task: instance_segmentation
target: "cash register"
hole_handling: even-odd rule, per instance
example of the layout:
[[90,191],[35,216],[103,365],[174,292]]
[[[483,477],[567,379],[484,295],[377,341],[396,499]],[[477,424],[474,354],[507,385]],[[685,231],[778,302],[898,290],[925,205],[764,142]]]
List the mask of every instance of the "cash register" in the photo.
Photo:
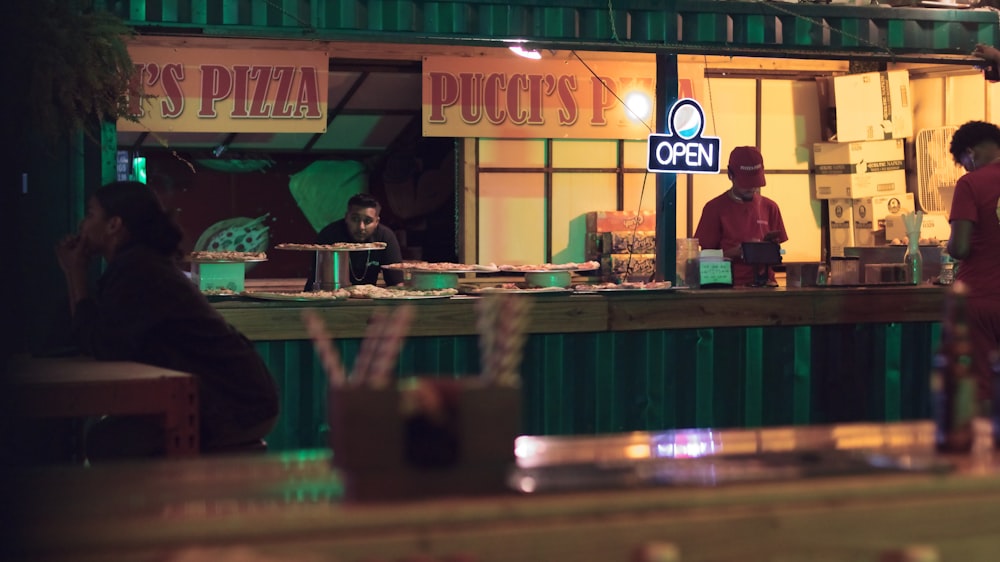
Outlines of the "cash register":
[[770,281],[770,271],[772,266],[780,264],[782,260],[779,244],[769,241],[762,241],[758,242],[742,242],[743,261],[753,269],[753,279],[751,286],[756,287],[775,286]]

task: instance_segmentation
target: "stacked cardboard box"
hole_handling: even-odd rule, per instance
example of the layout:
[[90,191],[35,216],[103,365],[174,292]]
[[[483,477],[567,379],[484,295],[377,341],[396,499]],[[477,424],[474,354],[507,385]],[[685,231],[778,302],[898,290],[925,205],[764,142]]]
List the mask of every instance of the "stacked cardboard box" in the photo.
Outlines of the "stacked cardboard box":
[[595,211],[586,214],[586,234],[585,253],[588,260],[600,261],[601,265],[601,275],[605,280],[622,279],[633,281],[648,280],[655,274],[655,212],[603,211]]
[[913,135],[913,118],[908,71],[890,71],[859,74],[821,79],[819,84],[821,115],[830,117],[823,123],[828,141],[813,145],[813,164],[816,199],[827,200],[830,256],[844,256],[843,248],[849,246],[874,246],[887,244],[886,218],[914,211],[913,193],[907,193],[904,148],[904,139]]

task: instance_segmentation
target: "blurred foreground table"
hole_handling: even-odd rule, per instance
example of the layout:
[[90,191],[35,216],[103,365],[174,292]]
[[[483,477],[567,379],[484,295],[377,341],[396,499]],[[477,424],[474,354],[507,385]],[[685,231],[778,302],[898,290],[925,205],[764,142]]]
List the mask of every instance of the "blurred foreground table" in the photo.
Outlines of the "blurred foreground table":
[[[446,498],[406,502],[352,503],[342,501],[342,489],[328,450],[307,450],[257,456],[180,459],[84,469],[48,468],[15,473],[4,480],[18,491],[3,504],[18,507],[8,560],[55,561],[340,561],[607,561],[654,560],[637,554],[677,549],[681,562],[740,561],[878,561],[881,554],[919,543],[932,545],[943,561],[994,562],[1000,549],[1000,467],[990,453],[948,464],[946,470],[858,473],[817,478],[781,477],[772,480],[721,485],[635,485],[531,494],[513,492],[477,498]],[[735,457],[756,450],[792,451],[820,446],[830,450],[864,450],[893,456],[905,465],[907,458],[919,458],[933,440],[931,423],[916,423],[773,428],[755,435],[702,430],[717,449],[735,442]],[[549,448],[567,463],[616,463],[637,453],[637,443],[681,442],[679,433],[665,440],[655,434],[640,433],[593,438],[592,442],[535,437],[524,446]],[[535,470],[543,463],[526,461],[521,467]],[[539,460],[537,450],[520,453]]]
[[160,417],[165,431],[167,456],[197,456],[199,449],[198,396],[196,379],[190,374],[134,362],[98,361],[84,357],[62,358],[20,358],[11,364],[8,375],[2,382],[0,398],[0,412],[7,416],[29,418],[62,418],[113,415],[150,415]]

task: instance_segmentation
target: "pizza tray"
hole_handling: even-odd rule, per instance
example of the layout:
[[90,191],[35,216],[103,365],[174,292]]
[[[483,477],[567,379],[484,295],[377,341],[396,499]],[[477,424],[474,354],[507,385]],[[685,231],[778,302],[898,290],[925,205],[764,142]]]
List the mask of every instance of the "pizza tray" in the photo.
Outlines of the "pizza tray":
[[369,298],[368,300],[384,302],[399,301],[422,300],[435,300],[450,299],[454,295],[402,295],[398,296],[378,296]]
[[568,295],[573,293],[573,289],[566,287],[545,287],[533,288],[521,287],[515,288],[493,287],[478,287],[474,288],[464,287],[463,292],[468,295],[483,296],[493,294],[520,294],[544,296],[547,295]]
[[306,293],[302,292],[291,293],[256,291],[248,292],[243,292],[242,296],[263,300],[278,301],[307,302],[330,302],[334,301],[347,300],[348,297],[326,296],[310,296]]
[[426,274],[447,274],[470,273],[497,273],[501,271],[498,267],[492,266],[465,264],[458,264],[467,266],[445,269],[437,269],[419,265],[407,266],[401,266],[397,264],[382,265],[382,268],[397,271]]
[[221,264],[244,263],[250,263],[263,262],[267,261],[267,258],[237,259],[219,259],[197,258],[186,258],[184,261],[188,263],[197,264]]
[[294,246],[290,247],[286,244],[279,244],[274,247],[276,249],[294,251],[325,252],[343,252],[366,251],[373,251],[384,250],[386,247],[385,243],[375,243],[348,247],[339,247],[335,244],[317,245],[313,247],[302,247]]

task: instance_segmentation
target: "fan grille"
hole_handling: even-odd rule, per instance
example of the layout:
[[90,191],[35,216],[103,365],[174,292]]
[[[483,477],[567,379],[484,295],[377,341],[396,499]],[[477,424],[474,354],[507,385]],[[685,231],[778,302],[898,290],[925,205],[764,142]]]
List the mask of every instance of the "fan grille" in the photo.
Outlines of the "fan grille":
[[946,126],[918,131],[916,139],[916,162],[918,181],[917,203],[920,209],[926,212],[946,212],[951,199],[946,200],[942,193],[943,189],[950,195],[964,171],[960,166],[956,165],[949,151],[950,142],[957,126]]

